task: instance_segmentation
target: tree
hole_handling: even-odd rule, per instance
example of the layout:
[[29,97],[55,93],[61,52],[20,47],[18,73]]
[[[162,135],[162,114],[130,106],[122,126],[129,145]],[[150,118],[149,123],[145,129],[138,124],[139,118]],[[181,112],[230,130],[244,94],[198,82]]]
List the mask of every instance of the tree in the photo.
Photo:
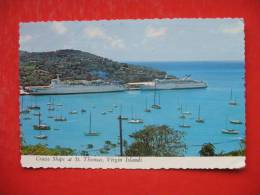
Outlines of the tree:
[[206,144],[203,144],[199,152],[200,156],[215,156],[215,146],[213,144],[209,143],[204,143]]
[[141,130],[130,135],[134,140],[134,142],[125,149],[125,155],[128,156],[183,156],[184,153],[186,149],[186,145],[182,142],[182,139],[184,134],[182,131],[178,131],[171,128],[165,125],[158,126],[152,125],[148,126],[146,126]]

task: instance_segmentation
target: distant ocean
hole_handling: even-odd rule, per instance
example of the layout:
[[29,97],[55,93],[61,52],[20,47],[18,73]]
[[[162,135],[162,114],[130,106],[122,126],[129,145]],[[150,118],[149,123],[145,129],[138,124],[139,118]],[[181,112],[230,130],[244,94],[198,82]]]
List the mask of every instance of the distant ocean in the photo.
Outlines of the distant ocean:
[[[48,135],[48,140],[38,140],[33,137],[40,132],[33,130],[32,126],[37,123],[38,117],[32,116],[32,120],[24,120],[21,116],[21,127],[23,135],[27,144],[34,144],[41,143],[53,147],[58,145],[64,147],[70,147],[77,150],[81,150],[85,149],[87,144],[93,144],[94,148],[90,155],[100,155],[98,149],[104,146],[104,143],[107,139],[117,144],[119,134],[117,117],[120,112],[119,106],[122,105],[122,115],[130,117],[133,115],[144,120],[144,124],[130,124],[125,121],[123,123],[123,133],[124,139],[131,143],[132,141],[128,135],[140,129],[146,125],[155,124],[165,124],[175,129],[185,131],[184,142],[189,146],[184,156],[199,156],[198,152],[202,144],[210,142],[214,144],[217,152],[228,152],[240,148],[240,139],[245,138],[245,113],[244,62],[131,62],[131,64],[143,65],[165,71],[170,75],[174,75],[180,77],[190,74],[193,79],[206,81],[208,84],[208,88],[204,89],[172,90],[160,91],[161,102],[162,110],[154,110],[150,113],[144,113],[146,97],[150,106],[153,102],[153,91],[131,91],[115,93],[89,94],[67,95],[51,96],[54,100],[56,104],[63,104],[63,107],[59,107],[54,111],[48,111],[48,106],[49,96],[23,96],[23,107],[36,103],[41,106],[42,120],[53,128],[51,131],[44,131],[44,134]],[[192,112],[191,118],[185,120],[185,123],[191,125],[192,128],[182,129],[178,126],[183,122],[179,117],[180,113],[177,109],[181,104],[184,111]],[[92,129],[101,133],[101,135],[96,137],[85,137],[83,132],[87,132],[89,127],[89,113],[90,109],[92,113]],[[227,135],[220,133],[224,127],[234,128],[240,131],[240,135]],[[67,117],[68,122],[56,122],[52,119],[48,118],[49,115],[61,115]],[[198,112],[199,104],[201,108],[201,115],[205,120],[205,124],[199,124],[195,122]],[[233,107],[228,104],[231,88],[238,105]],[[228,123],[228,119],[238,119],[244,122],[242,125],[232,125]],[[118,146],[107,154],[111,156],[120,154]],[[78,114],[72,116],[67,113],[73,110],[77,110]],[[113,112],[106,115],[100,114],[104,111],[107,111],[113,109]],[[82,108],[87,109],[86,113],[79,112]],[[112,105],[118,105],[117,109]]]

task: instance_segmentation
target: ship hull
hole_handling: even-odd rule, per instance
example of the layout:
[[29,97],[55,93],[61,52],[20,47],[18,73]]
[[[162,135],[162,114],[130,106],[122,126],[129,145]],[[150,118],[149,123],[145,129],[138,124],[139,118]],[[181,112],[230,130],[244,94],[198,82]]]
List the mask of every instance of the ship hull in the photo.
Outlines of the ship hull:
[[[186,89],[200,89],[207,88],[207,85],[203,84],[199,85],[180,85],[182,84],[176,85],[171,85],[163,84],[161,85],[157,85],[156,88],[156,90],[171,90]],[[155,88],[155,87],[149,86],[143,86],[142,85],[141,90],[154,90]]]
[[32,95],[58,95],[75,94],[80,94],[97,93],[105,93],[116,92],[120,92],[125,91],[125,88],[119,88],[121,87],[115,88],[94,88],[82,89],[82,88],[80,89],[76,87],[72,87],[70,88],[52,88],[42,89],[38,89],[30,93]]

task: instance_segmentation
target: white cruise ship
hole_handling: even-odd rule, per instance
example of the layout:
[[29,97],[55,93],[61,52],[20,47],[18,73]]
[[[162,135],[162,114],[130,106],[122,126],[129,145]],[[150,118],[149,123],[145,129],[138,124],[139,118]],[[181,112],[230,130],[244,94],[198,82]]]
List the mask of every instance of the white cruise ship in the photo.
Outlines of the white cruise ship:
[[76,82],[61,82],[58,74],[56,79],[52,79],[50,85],[46,87],[30,87],[30,94],[35,95],[43,95],[64,94],[71,94],[90,93],[94,93],[113,92],[118,92],[126,90],[124,86],[116,83],[113,83],[105,82],[101,80],[92,81]]
[[143,83],[140,87],[141,90],[152,90],[156,89],[161,90],[182,89],[190,89],[201,88],[205,88],[208,86],[206,82],[202,81],[192,80],[190,76],[191,75],[189,75],[182,78],[168,78],[167,76],[163,79],[156,79],[152,82],[147,83]]

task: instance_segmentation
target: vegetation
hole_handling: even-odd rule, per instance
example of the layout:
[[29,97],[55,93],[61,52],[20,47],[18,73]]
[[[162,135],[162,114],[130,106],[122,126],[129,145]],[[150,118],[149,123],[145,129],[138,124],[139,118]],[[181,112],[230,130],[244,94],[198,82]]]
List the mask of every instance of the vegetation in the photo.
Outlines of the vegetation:
[[152,125],[148,126],[145,126],[145,128],[141,130],[130,135],[134,140],[134,142],[130,145],[126,147],[125,151],[125,155],[128,156],[183,156],[184,153],[186,149],[186,145],[182,142],[183,135],[184,135],[182,131],[177,131],[165,125],[158,126]]
[[210,143],[205,143],[207,144],[203,144],[200,151],[199,152],[200,156],[215,156],[215,147],[214,145]]
[[236,150],[229,152],[225,153],[223,152],[218,155],[219,156],[245,156],[245,148],[237,150]]
[[109,59],[94,55],[90,53],[77,50],[56,50],[58,51],[44,52],[32,52],[20,51],[20,77],[21,85],[25,86],[46,85],[50,84],[51,79],[56,78],[56,74],[60,74],[62,80],[84,80],[101,79],[109,81],[117,80],[123,83],[131,82],[144,81],[148,81],[152,80],[156,78],[164,78],[166,73],[161,71],[146,67],[142,66],[132,65],[125,63],[121,63],[113,61]]
[[215,154],[215,146],[213,144],[209,143],[203,144],[199,152],[200,156],[245,156],[245,141],[243,140],[241,140],[240,145],[240,149],[228,152],[223,152],[223,151],[217,154],[216,152]]
[[22,155],[49,155],[54,156],[58,155],[62,156],[75,155],[75,151],[73,149],[69,148],[63,148],[59,146],[57,146],[54,148],[49,148],[45,145],[39,144],[35,145],[30,145],[22,146],[21,151]]

